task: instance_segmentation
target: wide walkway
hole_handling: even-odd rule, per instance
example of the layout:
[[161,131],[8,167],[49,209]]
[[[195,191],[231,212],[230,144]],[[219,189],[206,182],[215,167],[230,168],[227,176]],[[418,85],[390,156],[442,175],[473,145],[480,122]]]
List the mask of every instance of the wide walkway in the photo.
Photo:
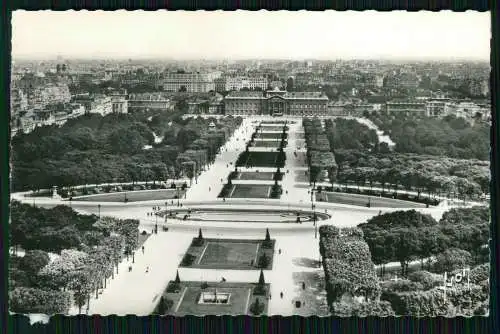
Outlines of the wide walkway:
[[[178,233],[160,232],[155,235],[151,235],[144,244],[145,249],[144,254],[140,250],[135,253],[133,264],[131,257],[122,261],[119,265],[118,273],[115,278],[109,280],[106,288],[102,292],[97,299],[92,295],[88,314],[115,315],[134,314],[140,316],[149,315],[155,307],[159,297],[166,287],[169,280],[175,279],[177,268],[183,256],[193,237],[192,233]],[[78,314],[78,309],[74,306],[69,314]],[[82,313],[86,313],[86,305],[82,309]],[[132,272],[128,271],[129,266],[132,266]],[[148,273],[145,271],[149,267]]]
[[193,182],[192,186],[188,190],[186,194],[186,200],[215,200],[222,189],[224,183],[226,183],[228,175],[234,170],[236,161],[239,155],[245,150],[246,144],[254,130],[254,127],[249,119],[244,119],[242,125],[235,131],[233,135],[221,149],[221,153],[217,155],[214,163],[204,172],[198,178],[197,182]]

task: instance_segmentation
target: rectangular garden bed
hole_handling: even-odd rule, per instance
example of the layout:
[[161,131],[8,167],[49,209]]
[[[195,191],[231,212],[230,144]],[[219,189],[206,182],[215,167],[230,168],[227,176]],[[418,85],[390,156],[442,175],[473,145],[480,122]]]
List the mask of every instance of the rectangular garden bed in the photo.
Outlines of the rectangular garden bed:
[[285,164],[286,156],[285,152],[245,152],[240,153],[235,166],[258,167],[276,167],[283,168]]
[[[255,294],[257,283],[223,282],[213,282],[183,281],[181,276],[181,281],[176,284],[172,281],[169,284],[170,287],[175,286],[175,290],[167,289],[160,298],[153,314],[165,314],[178,316],[191,315],[252,315],[251,311],[252,305],[258,297],[261,306],[262,314],[267,314],[269,301],[267,293],[270,289],[270,284],[264,284],[266,292],[262,295]],[[228,294],[229,298],[227,303],[199,303],[202,293],[207,293],[213,295],[219,294],[220,295]]]
[[[256,134],[256,139],[260,138],[263,139],[272,139],[281,140],[282,138],[282,133],[278,132],[260,132]],[[285,139],[287,138],[287,134],[285,132]]]
[[[275,148],[277,149],[279,148],[282,141],[281,140],[273,141],[255,140],[253,144],[253,147]],[[285,146],[283,147],[286,147],[286,143],[285,141]]]
[[[272,270],[273,261],[274,247],[275,241],[271,240],[267,246],[264,240],[226,239],[217,239],[205,238],[200,241],[195,237],[192,243],[186,252],[186,254],[181,262],[180,267],[200,268],[209,269],[253,270],[263,269]],[[268,258],[263,260],[262,257]]]

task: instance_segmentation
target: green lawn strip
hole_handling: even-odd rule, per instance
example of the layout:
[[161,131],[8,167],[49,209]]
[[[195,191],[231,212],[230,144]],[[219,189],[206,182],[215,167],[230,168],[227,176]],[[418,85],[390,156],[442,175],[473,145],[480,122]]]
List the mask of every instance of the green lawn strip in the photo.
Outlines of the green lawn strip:
[[259,185],[239,184],[234,184],[234,190],[231,194],[230,198],[269,198],[269,191],[271,187],[270,185]]
[[173,199],[177,197],[177,195],[182,198],[185,192],[182,190],[169,189],[165,190],[141,191],[127,191],[111,193],[105,193],[96,195],[92,195],[79,197],[73,197],[73,201],[105,202],[123,202],[127,198],[128,202],[145,201],[154,200]]
[[368,202],[370,203],[370,207],[382,207],[401,208],[410,207],[421,208],[425,207],[425,204],[416,202],[393,199],[388,198],[371,196],[342,193],[332,192],[323,192],[319,193],[316,193],[316,200],[320,202],[324,201],[326,202],[343,204],[361,206],[368,206]]
[[[259,297],[259,302],[264,303],[264,315],[268,311],[268,300],[267,295],[255,296],[253,291],[258,283],[221,282],[207,282],[207,287],[201,288],[204,282],[194,281],[180,281],[178,292],[169,292],[165,291],[162,295],[164,299],[172,301],[170,310],[162,314],[167,314],[180,316],[185,315],[216,315],[227,314],[231,315],[250,314],[249,308],[256,298]],[[198,304],[198,302],[201,292],[214,292],[216,288],[218,293],[231,293],[229,304]],[[266,284],[266,291],[270,291],[270,284]],[[158,314],[158,306],[154,313]]]
[[269,259],[267,267],[262,269],[268,270],[272,269],[275,240],[271,240],[272,244],[270,248],[263,247],[263,240],[233,239],[217,239],[205,238],[198,247],[196,243],[197,238],[193,238],[193,242],[185,253],[185,257],[192,257],[191,264],[181,261],[179,266],[182,267],[212,269],[252,270],[260,270],[258,266],[260,257],[265,253]]

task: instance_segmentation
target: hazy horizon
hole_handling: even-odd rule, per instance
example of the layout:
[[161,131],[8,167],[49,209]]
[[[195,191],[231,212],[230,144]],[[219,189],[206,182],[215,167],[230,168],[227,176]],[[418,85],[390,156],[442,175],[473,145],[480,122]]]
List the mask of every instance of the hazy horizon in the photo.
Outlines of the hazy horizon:
[[111,12],[97,11],[40,11],[36,12],[14,11],[12,18],[12,60],[52,60],[60,56],[66,59],[84,60],[89,59],[110,60],[114,59],[186,61],[193,60],[221,61],[226,60],[322,60],[443,61],[487,61],[490,57],[490,12],[435,12],[407,12],[403,11],[383,12],[370,11],[358,12],[338,12],[332,11],[316,12],[256,11],[216,12],[122,11]]

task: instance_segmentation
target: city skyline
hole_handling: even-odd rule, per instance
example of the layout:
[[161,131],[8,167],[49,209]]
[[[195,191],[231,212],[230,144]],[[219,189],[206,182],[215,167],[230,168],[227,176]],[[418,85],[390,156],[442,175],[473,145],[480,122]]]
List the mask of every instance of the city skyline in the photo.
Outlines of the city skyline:
[[[109,59],[114,58],[190,60],[311,59],[319,60],[344,59],[429,60],[466,60],[487,61],[490,54],[490,14],[469,11],[461,13],[449,12],[331,12],[243,12],[175,12],[159,11],[155,12],[97,11],[35,12],[15,11],[12,20],[12,59],[38,58],[49,59],[56,57],[86,59],[90,58]],[[171,34],[151,33],[158,31],[176,31]],[[140,32],[134,27],[141,27]]]

